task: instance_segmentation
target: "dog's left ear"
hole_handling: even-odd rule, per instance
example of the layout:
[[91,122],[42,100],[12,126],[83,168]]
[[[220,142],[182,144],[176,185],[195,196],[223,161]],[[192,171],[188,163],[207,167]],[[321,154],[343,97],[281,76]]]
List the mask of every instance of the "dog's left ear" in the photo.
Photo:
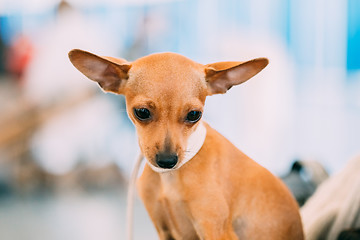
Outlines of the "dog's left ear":
[[205,78],[207,82],[209,90],[209,95],[221,93],[224,93],[232,87],[232,86],[240,84],[246,81],[258,73],[268,65],[268,59],[264,58],[258,58],[245,62],[221,62],[205,65]]
[[128,77],[128,72],[132,66],[126,60],[109,57],[102,57],[79,49],[75,49],[69,52],[69,58],[73,65],[82,73],[90,79],[97,82],[104,91],[111,92],[119,94],[123,93],[124,86]]

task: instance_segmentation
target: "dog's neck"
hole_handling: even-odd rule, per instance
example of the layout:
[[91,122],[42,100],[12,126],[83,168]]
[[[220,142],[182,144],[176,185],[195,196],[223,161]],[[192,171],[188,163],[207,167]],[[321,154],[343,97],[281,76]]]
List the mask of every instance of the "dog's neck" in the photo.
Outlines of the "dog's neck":
[[188,140],[187,146],[185,151],[184,158],[179,164],[176,168],[170,169],[166,169],[157,167],[153,165],[148,162],[146,163],[156,172],[161,173],[173,171],[178,169],[193,158],[199,151],[203,145],[206,137],[206,132],[207,134],[206,128],[203,123],[204,122],[200,122],[196,129],[190,136]]

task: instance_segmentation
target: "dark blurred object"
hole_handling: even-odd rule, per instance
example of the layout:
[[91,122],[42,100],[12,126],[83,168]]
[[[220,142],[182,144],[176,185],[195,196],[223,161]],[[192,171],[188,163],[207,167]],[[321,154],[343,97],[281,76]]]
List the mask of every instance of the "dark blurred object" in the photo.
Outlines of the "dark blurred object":
[[360,228],[356,229],[345,230],[341,232],[338,238],[338,240],[359,240],[360,238]]
[[73,10],[73,8],[67,1],[63,0],[58,4],[56,12],[58,14],[62,14],[60,13],[65,12]]
[[4,196],[7,196],[12,193],[12,190],[11,185],[9,181],[10,180],[3,178],[0,174],[0,198]]
[[301,213],[302,217],[305,236],[307,240],[320,240],[318,239],[334,240],[338,239],[339,234],[345,229],[355,229],[360,228],[360,156],[351,160],[350,159],[344,169],[329,178],[321,184],[313,195],[309,198],[301,209]]
[[310,196],[314,193],[316,189],[324,180],[328,178],[328,174],[324,168],[319,162],[313,161],[304,161],[297,160],[293,164],[289,173],[285,176],[281,178],[288,187],[293,194],[299,205],[302,206]]
[[59,191],[68,190],[89,191],[114,190],[123,190],[126,186],[126,180],[118,166],[114,163],[110,163],[100,166],[82,165],[78,165],[75,169],[70,172],[66,174],[60,175],[49,175],[48,182],[52,184],[50,187],[54,189]]
[[[5,66],[6,60],[6,46],[2,38],[1,34],[0,33],[0,75],[1,75],[5,74],[6,70]],[[1,23],[1,17],[0,19],[0,25]]]

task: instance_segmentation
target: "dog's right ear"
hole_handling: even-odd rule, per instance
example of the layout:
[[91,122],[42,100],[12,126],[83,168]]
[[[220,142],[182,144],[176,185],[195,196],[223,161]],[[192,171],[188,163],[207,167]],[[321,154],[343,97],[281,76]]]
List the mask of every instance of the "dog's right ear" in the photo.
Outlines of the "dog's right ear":
[[82,73],[87,77],[92,80],[97,82],[104,91],[111,92],[119,94],[123,93],[124,86],[128,77],[128,72],[132,65],[125,60],[108,57],[101,57],[91,53],[78,49],[74,49],[69,52],[69,58],[73,65]]

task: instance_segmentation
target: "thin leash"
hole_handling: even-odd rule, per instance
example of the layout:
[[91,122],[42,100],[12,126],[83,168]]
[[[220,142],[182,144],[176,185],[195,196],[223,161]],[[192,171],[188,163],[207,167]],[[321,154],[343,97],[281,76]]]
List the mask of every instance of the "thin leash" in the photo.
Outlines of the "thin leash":
[[126,239],[128,240],[132,240],[133,238],[133,225],[134,205],[135,187],[136,181],[139,171],[142,161],[144,158],[141,152],[138,156],[135,165],[128,185],[127,200],[127,212],[126,216],[127,220],[126,235]]

